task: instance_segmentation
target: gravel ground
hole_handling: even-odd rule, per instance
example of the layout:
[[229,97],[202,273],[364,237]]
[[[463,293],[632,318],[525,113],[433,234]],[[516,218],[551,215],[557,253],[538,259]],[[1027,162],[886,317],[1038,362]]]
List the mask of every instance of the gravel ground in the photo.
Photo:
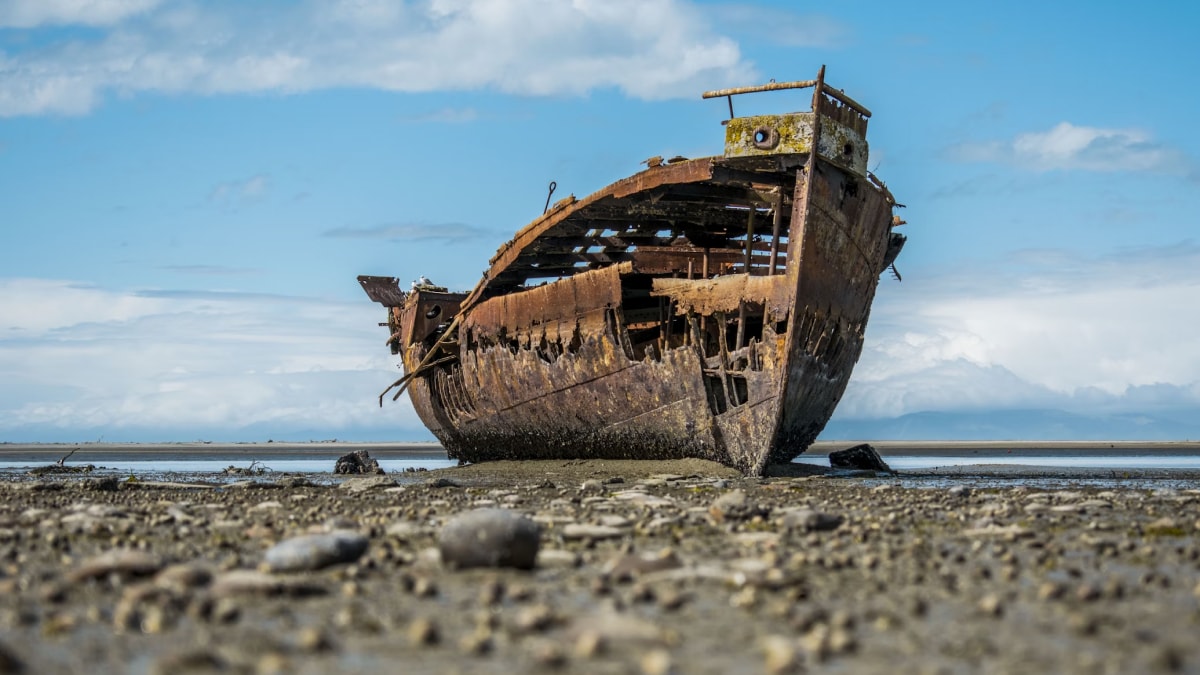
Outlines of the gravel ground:
[[[981,487],[942,478],[933,490],[911,479],[822,474],[748,479],[718,465],[699,461],[653,462],[550,461],[480,465],[315,485],[303,476],[268,476],[220,486],[57,475],[0,482],[0,673],[263,673],[384,672],[751,673],[1200,672],[1200,481],[1047,489],[1018,480]],[[469,566],[491,562],[514,566],[495,569]]]

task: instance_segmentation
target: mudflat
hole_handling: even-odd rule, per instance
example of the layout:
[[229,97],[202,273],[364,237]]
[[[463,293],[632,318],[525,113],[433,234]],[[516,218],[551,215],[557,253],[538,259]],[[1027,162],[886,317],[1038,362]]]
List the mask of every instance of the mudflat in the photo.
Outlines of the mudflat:
[[[71,475],[0,481],[0,673],[111,672],[379,673],[386,672],[760,673],[809,672],[1200,672],[1195,636],[1200,620],[1200,484],[1191,473],[1156,488],[1153,479],[1123,486],[1035,487],[1021,481],[980,488],[947,479],[930,488],[889,477],[792,467],[773,478],[751,479],[716,464],[689,460],[669,462],[571,461],[506,462],[316,484],[303,475],[269,475],[232,483],[173,483]],[[479,534],[478,547],[502,547],[511,517],[535,522],[538,548],[533,569],[457,568],[440,550],[462,514],[481,509],[497,531]]]

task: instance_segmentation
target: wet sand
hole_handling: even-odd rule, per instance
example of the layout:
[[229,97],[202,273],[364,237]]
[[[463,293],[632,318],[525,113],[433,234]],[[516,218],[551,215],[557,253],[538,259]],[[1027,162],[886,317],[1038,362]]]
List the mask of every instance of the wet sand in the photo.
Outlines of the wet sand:
[[[691,460],[674,462],[553,461],[496,463],[315,485],[303,476],[270,476],[219,486],[71,476],[0,482],[0,673],[348,672],[780,673],[785,672],[1200,672],[1194,634],[1200,618],[1200,482],[1194,474],[1173,472],[1171,482],[1139,481],[1136,487],[1041,489],[1016,480],[984,489],[956,476],[936,487],[905,487],[911,478],[839,473],[794,464],[766,479],[748,479],[720,465]],[[540,523],[540,549],[535,569],[455,570],[439,559],[438,536],[456,516],[480,508],[502,508]],[[361,538],[366,550],[323,568],[288,572],[258,572],[274,545],[314,533]]]

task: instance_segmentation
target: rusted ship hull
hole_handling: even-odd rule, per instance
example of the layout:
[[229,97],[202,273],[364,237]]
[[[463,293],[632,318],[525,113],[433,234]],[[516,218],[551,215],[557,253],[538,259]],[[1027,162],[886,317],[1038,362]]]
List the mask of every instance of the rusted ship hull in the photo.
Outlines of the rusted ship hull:
[[790,461],[816,439],[839,401],[862,349],[864,332],[878,281],[904,240],[892,231],[894,199],[866,170],[866,110],[839,92],[827,92],[819,75],[814,85],[813,112],[728,120],[725,156],[661,163],[580,200],[563,200],[499,250],[482,282],[468,295],[419,286],[410,293],[400,293],[393,278],[359,277],[369,295],[389,308],[392,350],[403,355],[406,376],[395,384],[408,391],[418,415],[454,457],[468,461],[533,458],[706,458],[759,475],[769,463]]

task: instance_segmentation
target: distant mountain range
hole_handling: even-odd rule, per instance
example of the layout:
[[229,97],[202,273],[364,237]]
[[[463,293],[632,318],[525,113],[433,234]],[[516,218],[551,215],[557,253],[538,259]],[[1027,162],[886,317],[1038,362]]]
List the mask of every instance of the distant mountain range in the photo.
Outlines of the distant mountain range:
[[1030,440],[1126,440],[1171,441],[1200,439],[1200,410],[1176,410],[1152,414],[1130,413],[1087,415],[1057,410],[1033,409],[960,412],[923,412],[882,419],[832,419],[821,435],[821,440]]
[[[1200,411],[1193,409],[1158,411],[1154,413],[1120,413],[1088,415],[1057,410],[1030,409],[960,412],[924,412],[883,419],[842,419],[835,416],[821,435],[821,440],[1028,440],[1125,440],[1170,441],[1200,440]],[[365,442],[378,441],[433,441],[433,436],[423,427],[370,428],[356,429],[311,427],[297,430],[261,423],[241,428],[203,429],[132,428],[108,429],[89,428],[67,429],[55,426],[27,426],[0,431],[0,442],[18,443],[31,442],[60,443],[108,442],[265,442],[269,440],[296,442],[337,440]]]

